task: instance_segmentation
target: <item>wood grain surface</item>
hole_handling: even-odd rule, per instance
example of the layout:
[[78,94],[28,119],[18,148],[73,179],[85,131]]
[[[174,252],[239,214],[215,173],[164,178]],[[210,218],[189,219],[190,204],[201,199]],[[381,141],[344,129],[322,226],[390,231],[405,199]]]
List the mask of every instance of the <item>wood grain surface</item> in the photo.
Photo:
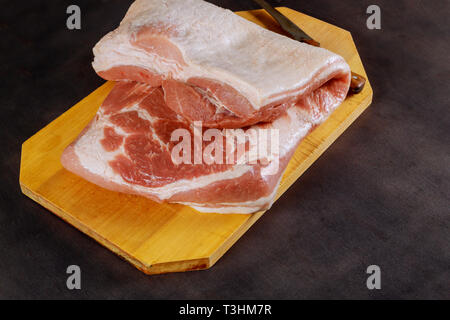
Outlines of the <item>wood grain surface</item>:
[[[199,213],[189,207],[175,204],[158,204],[142,197],[117,193],[100,188],[63,169],[59,160],[62,152],[67,145],[71,143],[92,118],[100,105],[112,87],[113,82],[107,82],[99,88],[26,141],[22,147],[20,174],[20,183],[22,192],[103,245],[130,262],[145,273],[153,274],[210,268],[264,213],[229,215]],[[361,94],[349,96],[327,121],[317,128],[301,142],[289,164],[277,195],[277,200],[327,148],[372,102],[372,89],[368,81]],[[319,41],[323,47],[342,55],[350,65],[353,71],[367,77],[350,33],[342,29],[287,8],[278,9],[313,37]],[[272,18],[261,10],[237,12],[243,17],[276,32],[282,32]]]

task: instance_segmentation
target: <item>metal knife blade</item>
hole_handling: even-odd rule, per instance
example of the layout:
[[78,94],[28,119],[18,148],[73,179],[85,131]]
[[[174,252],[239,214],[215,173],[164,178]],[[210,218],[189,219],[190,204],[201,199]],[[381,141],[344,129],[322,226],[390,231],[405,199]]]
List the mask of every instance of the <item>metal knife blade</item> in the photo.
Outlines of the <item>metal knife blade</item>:
[[314,40],[290,20],[264,0],[253,0],[257,3],[264,9],[279,23],[283,30],[290,34],[294,39],[298,41],[307,43],[316,46],[320,46],[320,43]]
[[[296,40],[302,42],[307,43],[314,46],[320,47],[320,43],[316,41],[309,36],[304,31],[266,1],[264,0],[253,0],[269,13],[280,25],[282,29],[290,35]],[[350,92],[354,94],[361,92],[364,87],[366,80],[364,77],[356,73],[352,72],[351,75]]]

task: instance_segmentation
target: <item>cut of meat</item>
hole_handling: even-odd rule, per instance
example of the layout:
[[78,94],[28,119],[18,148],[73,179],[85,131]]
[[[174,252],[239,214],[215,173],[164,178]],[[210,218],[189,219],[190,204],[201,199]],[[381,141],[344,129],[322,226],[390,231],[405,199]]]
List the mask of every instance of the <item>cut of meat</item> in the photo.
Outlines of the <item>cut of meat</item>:
[[[293,101],[288,101],[278,105],[267,106],[257,111],[252,113],[252,117],[248,118],[245,113],[252,108],[246,101],[242,101],[242,96],[230,87],[227,92],[214,88],[218,94],[216,96],[220,95],[227,100],[228,109],[223,107],[219,108],[204,94],[196,90],[194,86],[175,80],[163,80],[162,83],[165,94],[165,100],[169,108],[181,115],[190,122],[201,121],[205,127],[222,128],[238,128],[251,125],[260,122],[269,122],[275,119],[284,113],[288,107],[293,106]],[[232,106],[237,106],[241,106],[240,110],[232,110]],[[244,111],[242,106],[247,106]],[[223,84],[218,85],[223,88]]]
[[230,12],[200,0],[137,0],[131,6],[119,27],[105,36],[94,48],[94,68],[98,74],[106,79],[118,81],[99,109],[95,117],[74,142],[65,149],[60,160],[65,168],[93,183],[110,190],[144,196],[156,201],[186,204],[200,211],[228,213],[248,213],[268,209],[274,201],[282,175],[298,144],[316,126],[325,120],[346,97],[350,80],[350,70],[343,58],[326,50],[306,45],[266,30]]
[[[178,128],[195,138],[195,127],[167,107],[164,100],[162,88],[134,82],[121,81],[116,84],[98,111],[95,117],[74,142],[64,150],[61,161],[65,168],[93,183],[110,190],[145,196],[159,202],[173,202],[187,204],[200,211],[230,213],[249,213],[269,208],[274,200],[282,174],[298,144],[310,130],[325,119],[335,108],[322,109],[322,99],[333,99],[333,95],[327,96],[328,88],[316,96],[312,95],[298,105],[288,109],[285,114],[270,123],[254,125],[244,130],[232,130],[202,129],[200,144],[203,151],[199,164],[174,161],[174,150],[179,144],[179,139],[171,139]],[[258,140],[264,148],[272,149],[268,152],[255,154],[255,143],[234,138],[239,132],[252,136],[262,137],[264,132],[276,133],[276,141],[268,139]],[[218,149],[209,155],[217,161],[208,161],[206,150],[223,139],[223,149]],[[189,139],[190,159],[195,159],[196,144],[194,139]],[[231,153],[225,155],[215,154],[217,150],[226,150],[231,146]],[[220,132],[212,140],[210,132]],[[254,161],[239,161],[247,157]]]
[[[118,28],[105,36],[95,45],[93,66],[98,74],[107,80],[130,80],[144,82],[155,87],[163,86],[167,106],[189,121],[202,121],[204,127],[237,128],[275,119],[286,112],[292,105],[311,96],[322,99],[325,108],[334,108],[342,102],[348,90],[350,79],[350,70],[343,58],[326,50],[298,42],[260,27],[226,10],[200,0],[137,0],[131,6]],[[321,98],[321,94],[331,97],[329,101]],[[336,105],[328,105],[332,101]]]

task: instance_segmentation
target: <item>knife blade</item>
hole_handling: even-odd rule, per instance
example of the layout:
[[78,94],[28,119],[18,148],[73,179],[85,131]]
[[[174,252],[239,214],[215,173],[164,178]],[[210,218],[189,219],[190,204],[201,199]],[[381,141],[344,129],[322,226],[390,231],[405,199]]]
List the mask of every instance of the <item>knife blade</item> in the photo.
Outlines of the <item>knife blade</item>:
[[291,35],[294,39],[298,41],[307,43],[316,46],[320,46],[320,43],[314,40],[284,15],[264,0],[253,0],[257,3],[271,15],[280,25],[284,31]]
[[[265,0],[253,0],[265,10],[278,22],[282,29],[288,33],[292,38],[298,41],[303,42],[315,46],[320,47],[320,43],[316,41],[290,20],[279,11],[272,6]],[[357,73],[351,72],[350,93],[356,94],[362,91],[366,82],[365,78]]]

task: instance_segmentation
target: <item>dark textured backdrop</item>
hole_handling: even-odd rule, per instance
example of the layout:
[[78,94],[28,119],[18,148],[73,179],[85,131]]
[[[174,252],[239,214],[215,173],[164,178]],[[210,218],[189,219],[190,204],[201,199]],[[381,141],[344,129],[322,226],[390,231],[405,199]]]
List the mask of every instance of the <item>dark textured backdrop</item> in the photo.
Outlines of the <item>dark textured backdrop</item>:
[[[313,298],[450,298],[449,180],[450,176],[449,61],[449,1],[350,1],[317,0],[313,1],[271,1],[276,5],[287,6],[351,31],[374,89],[373,104],[242,238],[209,270],[147,277],[132,266],[21,194],[18,181],[21,143],[103,83],[90,66],[92,47],[104,34],[117,26],[131,1],[117,0],[90,1],[72,0],[67,1],[2,1],[0,16],[1,62],[1,109],[0,290],[0,298]],[[67,6],[73,3],[80,5],[82,12],[82,31],[70,31],[65,28]],[[382,9],[382,30],[368,30],[365,26],[367,5],[377,3]],[[82,268],[82,291],[66,290],[66,266],[76,264]],[[380,265],[382,272],[382,290],[370,291],[366,288],[366,267],[372,264]],[[234,11],[258,8],[250,1],[211,1]]]

